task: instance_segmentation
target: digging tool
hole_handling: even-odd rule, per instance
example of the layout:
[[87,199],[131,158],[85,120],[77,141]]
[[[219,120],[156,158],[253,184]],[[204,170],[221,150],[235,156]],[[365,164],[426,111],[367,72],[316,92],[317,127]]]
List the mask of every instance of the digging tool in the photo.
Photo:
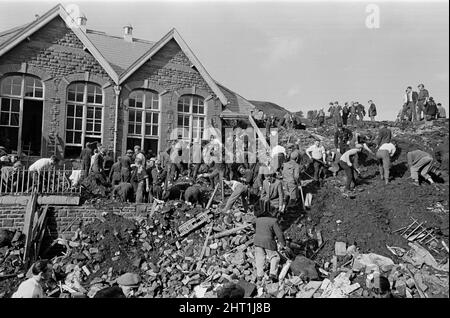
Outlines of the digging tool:
[[300,185],[302,184],[298,185],[298,187],[300,191],[302,202],[302,206],[304,211],[306,210],[305,205],[305,199],[303,193],[302,186]]

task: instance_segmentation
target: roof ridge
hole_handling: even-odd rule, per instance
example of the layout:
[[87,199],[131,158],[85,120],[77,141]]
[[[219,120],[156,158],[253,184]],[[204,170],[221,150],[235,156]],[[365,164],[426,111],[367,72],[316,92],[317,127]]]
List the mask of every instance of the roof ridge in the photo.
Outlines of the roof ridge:
[[[101,31],[90,29],[86,29],[86,33],[102,35],[110,37],[119,39],[123,39],[123,37],[121,36],[109,34],[103,31]],[[137,41],[146,43],[151,44],[155,43],[155,41],[152,41],[144,39],[137,38],[133,37],[133,41]]]

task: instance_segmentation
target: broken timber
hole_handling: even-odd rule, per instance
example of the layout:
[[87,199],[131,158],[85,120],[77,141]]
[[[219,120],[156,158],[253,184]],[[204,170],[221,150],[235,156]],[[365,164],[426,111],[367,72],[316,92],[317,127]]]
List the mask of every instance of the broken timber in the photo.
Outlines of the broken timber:
[[32,241],[32,238],[34,218],[36,212],[37,198],[38,194],[35,192],[33,192],[28,202],[25,215],[24,226],[23,232],[26,238],[23,258],[23,262],[27,269],[29,264]]

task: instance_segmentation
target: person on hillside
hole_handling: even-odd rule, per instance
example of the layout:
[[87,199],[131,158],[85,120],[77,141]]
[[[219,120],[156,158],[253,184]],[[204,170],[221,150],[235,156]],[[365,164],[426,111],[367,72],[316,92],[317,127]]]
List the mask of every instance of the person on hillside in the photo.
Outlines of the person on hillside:
[[392,142],[388,142],[390,143],[383,143],[379,148],[376,154],[376,157],[378,160],[379,171],[381,180],[384,180],[386,185],[389,183],[390,172],[391,164],[391,158],[395,155],[396,151],[396,147],[394,143]]
[[413,91],[411,86],[407,86],[406,92],[404,96],[404,108],[408,115],[408,121],[412,121],[413,122],[417,121],[417,111],[416,107],[417,107],[418,96],[417,92]]
[[362,122],[366,113],[364,106],[358,102],[354,102],[356,103],[356,111],[359,118],[359,122],[360,121]]
[[376,141],[377,147],[379,148],[382,144],[386,143],[390,143],[392,136],[392,131],[383,124],[379,126],[381,127],[380,128]]
[[317,122],[319,127],[322,127],[325,122],[325,113],[322,107],[318,112],[317,115]]
[[319,179],[322,179],[323,175],[323,170],[326,160],[326,154],[324,146],[322,145],[321,144],[320,140],[316,140],[313,145],[306,149],[306,153],[308,157],[312,160],[314,168],[314,181],[319,182]]
[[295,205],[298,201],[300,197],[299,194],[299,190],[298,186],[301,185],[300,174],[300,166],[298,163],[299,153],[296,149],[290,153],[290,159],[283,166],[282,172],[283,182],[283,187],[286,192],[286,202],[285,200],[286,205]]
[[430,98],[429,97],[429,93],[427,89],[425,89],[424,84],[419,84],[418,87],[419,91],[417,97],[417,116],[419,121],[424,119],[426,116],[426,105],[427,105]]
[[420,185],[419,176],[419,172],[422,177],[431,184],[435,184],[431,177],[428,173],[433,163],[433,159],[432,155],[424,151],[420,150],[415,150],[407,153],[407,157],[408,165],[410,169],[411,176],[414,185]]
[[426,121],[431,121],[437,119],[438,114],[439,112],[436,104],[434,101],[433,97],[429,97],[429,99],[424,107],[423,113]]
[[438,118],[446,118],[446,111],[444,107],[443,107],[441,103],[439,103],[437,104],[438,112]]
[[336,131],[335,130],[334,139],[334,143],[336,150],[342,154],[349,149],[349,143],[353,136],[352,131],[347,128],[343,127],[343,125],[339,124]]
[[352,165],[354,161],[353,157],[362,151],[363,147],[361,144],[356,144],[355,148],[353,148],[347,151],[340,157],[339,166],[341,168],[345,171],[346,175],[346,180],[345,189],[349,191],[354,189],[354,188],[356,184],[356,176],[355,171],[358,175],[359,174],[359,170]]
[[372,122],[375,121],[375,118],[377,114],[377,110],[376,106],[372,100],[370,100],[368,101],[369,105],[368,114]]
[[346,101],[342,109],[342,121],[343,125],[347,125],[349,116],[350,114],[350,109],[348,105],[348,101],[347,103]]
[[234,180],[229,181],[227,180],[222,181],[231,188],[233,192],[232,193],[228,199],[224,209],[225,213],[230,213],[232,208],[234,204],[238,199],[239,198],[241,198],[245,214],[248,210],[248,202],[247,198],[248,194],[248,187],[242,182]]
[[[282,250],[286,248],[285,238],[276,218],[264,211],[256,212],[256,228],[254,237],[256,272],[257,270],[257,284],[260,284],[264,278],[264,266],[267,258],[270,263],[269,277],[273,282],[277,281],[278,267],[280,259],[280,255],[278,253],[278,246],[279,244]],[[278,245],[277,243],[276,239],[278,240]]]
[[274,215],[284,212],[284,194],[281,182],[275,178],[275,174],[272,169],[269,168],[264,171],[265,178],[262,184],[261,197],[261,209],[266,211]]
[[150,187],[149,178],[146,171],[141,158],[137,157],[135,161],[135,167],[133,171],[133,173],[132,180],[136,182],[136,188],[135,192],[136,196],[136,203],[144,203],[145,193],[147,193],[150,191]]

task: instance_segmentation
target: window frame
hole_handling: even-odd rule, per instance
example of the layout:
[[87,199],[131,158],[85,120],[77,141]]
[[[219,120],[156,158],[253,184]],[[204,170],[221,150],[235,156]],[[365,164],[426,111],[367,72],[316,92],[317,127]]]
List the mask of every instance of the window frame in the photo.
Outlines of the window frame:
[[[42,102],[43,111],[44,109],[45,93],[46,89],[45,84],[42,79],[35,75],[26,73],[8,73],[0,78],[0,118],[2,113],[9,113],[9,125],[1,124],[1,117],[0,120],[0,127],[14,128],[18,130],[17,143],[17,147],[16,151],[20,156],[22,152],[22,132],[23,120],[24,100],[31,100],[38,101]],[[3,90],[4,84],[7,79],[12,77],[16,77],[20,78],[20,94],[17,95],[13,94],[12,87],[14,84],[11,85],[11,89],[10,93],[4,93]],[[36,81],[39,81],[41,85],[40,87],[42,92],[41,97],[30,96],[26,96],[26,79],[28,78],[33,79],[33,96],[35,93]],[[12,113],[18,114],[12,111],[12,100],[19,100],[19,121],[17,126],[11,124],[11,118]],[[1,106],[3,99],[10,99],[10,107],[8,112],[2,111]],[[43,130],[44,120],[42,120],[41,133],[41,149],[40,153],[42,154],[42,146]],[[42,115],[44,117],[44,110]],[[18,86],[17,84],[14,86]]]
[[[100,143],[104,143],[104,135],[103,130],[104,130],[105,96],[103,88],[98,83],[87,81],[74,81],[69,84],[66,89],[66,109],[64,137],[65,146],[74,147],[84,147],[87,138],[92,139],[100,139]],[[75,127],[75,120],[81,118],[82,121],[81,128],[81,139],[80,143],[75,143],[73,137],[71,142],[67,142],[68,135],[68,131],[74,133],[80,132],[80,130]],[[90,86],[94,86],[94,102],[89,102],[89,93],[88,89]],[[83,85],[83,100],[78,102],[77,98],[79,93],[78,89],[79,85]],[[75,116],[69,116],[68,110],[70,105],[73,105],[75,109],[74,112]],[[68,129],[68,118],[70,117],[74,118],[74,124],[72,128]],[[82,116],[76,116],[76,108],[80,106],[82,107]],[[74,100],[69,100],[69,94],[71,94],[71,87],[75,87],[74,94]],[[93,130],[88,131],[87,129],[88,121],[92,119]],[[93,117],[88,119],[88,112],[89,108],[93,108]],[[101,110],[101,114],[100,118],[96,118],[96,111],[99,107]],[[96,124],[100,123],[100,129],[98,133],[94,133]],[[101,96],[101,103],[96,103],[96,96]],[[101,93],[101,95],[95,93],[98,89]]]
[[[128,106],[128,119],[126,123],[126,130],[127,134],[126,141],[128,145],[128,139],[139,139],[141,148],[144,149],[145,141],[146,139],[159,140],[161,129],[161,96],[156,90],[139,88],[130,92],[127,98]],[[141,107],[131,106],[129,101],[134,98],[133,94],[139,94],[138,97],[141,97],[140,102],[142,106]],[[133,121],[133,132],[130,132],[130,126],[131,122],[130,117],[131,112],[134,112]],[[146,130],[147,126],[150,126],[151,134],[146,134]],[[137,124],[140,124],[140,133],[136,133]],[[156,114],[158,118],[156,124],[154,121],[154,117]],[[150,93],[152,98],[150,102],[147,99]],[[140,122],[135,120],[138,116],[140,113]],[[156,134],[153,134],[153,130],[156,125]],[[154,108],[155,101],[157,101],[157,108]],[[148,117],[150,117],[150,121],[146,122]],[[147,109],[147,104],[151,106]],[[133,100],[138,100],[137,98]]]
[[[206,127],[207,115],[207,106],[205,102],[205,98],[199,95],[193,94],[184,94],[179,97],[177,104],[177,128],[182,130],[180,139],[180,132],[177,133],[178,140],[184,140],[192,142],[199,139],[204,141],[204,135]],[[189,111],[185,112],[186,104],[184,101],[187,97],[189,100]],[[185,117],[188,116],[189,120],[189,126],[185,126]],[[202,106],[198,102],[194,104],[195,99],[202,100]],[[179,122],[181,116],[183,119],[183,124],[180,128]],[[180,111],[180,101],[184,100],[183,101],[182,106],[184,110]],[[203,108],[203,113],[199,113],[198,110],[199,106]],[[194,121],[197,121],[198,123],[197,127],[194,127]],[[186,132],[186,128],[188,128],[188,136],[185,136]],[[194,136],[194,131],[197,131],[197,136]],[[197,108],[197,112],[194,112],[194,108]],[[200,131],[200,137],[198,132],[198,131]],[[199,124],[203,121],[202,125]]]

